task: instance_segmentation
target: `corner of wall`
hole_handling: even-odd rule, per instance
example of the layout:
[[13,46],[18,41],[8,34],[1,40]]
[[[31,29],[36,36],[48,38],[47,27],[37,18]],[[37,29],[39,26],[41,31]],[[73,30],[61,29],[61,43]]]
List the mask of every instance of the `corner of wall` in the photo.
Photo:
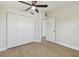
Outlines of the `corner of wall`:
[[56,41],[57,44],[67,47],[72,49],[77,50],[79,51],[79,48],[74,47],[63,43],[57,42]]

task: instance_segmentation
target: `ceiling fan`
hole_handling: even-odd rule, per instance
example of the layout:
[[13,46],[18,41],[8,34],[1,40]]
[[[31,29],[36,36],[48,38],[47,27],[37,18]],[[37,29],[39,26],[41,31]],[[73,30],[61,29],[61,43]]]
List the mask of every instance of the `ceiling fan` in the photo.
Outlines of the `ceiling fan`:
[[27,3],[23,1],[19,1],[19,2],[30,6],[29,8],[25,9],[25,11],[29,11],[27,10],[31,9],[35,10],[38,14],[39,10],[38,11],[37,7],[41,7],[42,9],[42,7],[47,8],[49,6],[47,5],[36,5],[37,1],[32,1],[32,4]]

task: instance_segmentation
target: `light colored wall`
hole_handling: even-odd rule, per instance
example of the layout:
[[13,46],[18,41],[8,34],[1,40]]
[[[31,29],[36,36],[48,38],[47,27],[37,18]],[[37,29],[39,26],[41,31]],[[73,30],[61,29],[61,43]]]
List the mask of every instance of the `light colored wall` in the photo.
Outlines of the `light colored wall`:
[[4,10],[3,12],[4,9],[0,7],[0,50],[2,50],[6,49],[6,15]]
[[41,25],[42,27],[41,22],[42,24],[41,18],[36,17],[34,18],[35,20],[35,27],[34,31],[35,35],[35,39],[34,42],[41,42],[42,34]]
[[18,14],[25,15],[24,12],[23,12],[20,10],[16,8],[12,8],[8,7],[0,6],[0,51],[3,50],[7,49],[6,48],[6,43],[7,45],[6,40],[6,35],[7,37],[6,32],[6,13],[9,12],[15,13]]
[[71,4],[64,7],[49,14],[50,17],[55,17],[56,19],[56,42],[63,45],[73,48],[79,50],[79,2],[72,2]]
[[[37,16],[39,17],[36,16],[34,16],[29,13],[29,14],[22,10],[15,8],[10,7],[0,6],[0,51],[7,49],[6,48],[6,43],[7,45],[6,40],[6,13],[13,13],[19,15],[17,14],[22,15],[29,17],[33,18],[32,19],[39,20],[41,16]],[[38,40],[38,38],[36,41],[42,41],[40,39]],[[38,18],[36,19],[35,17],[36,17]],[[38,24],[37,28],[39,26]],[[39,34],[38,33],[38,35],[39,35]]]

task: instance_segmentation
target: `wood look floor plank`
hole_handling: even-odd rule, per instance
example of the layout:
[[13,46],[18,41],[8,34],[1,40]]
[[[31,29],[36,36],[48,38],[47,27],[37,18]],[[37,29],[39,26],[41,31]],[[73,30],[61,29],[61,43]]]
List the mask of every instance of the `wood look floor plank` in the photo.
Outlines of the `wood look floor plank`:
[[32,42],[28,44],[23,45],[12,48],[5,51],[0,52],[0,56],[3,57],[79,57],[79,51],[74,50],[63,46],[59,45],[58,44],[47,41],[40,43],[36,42]]

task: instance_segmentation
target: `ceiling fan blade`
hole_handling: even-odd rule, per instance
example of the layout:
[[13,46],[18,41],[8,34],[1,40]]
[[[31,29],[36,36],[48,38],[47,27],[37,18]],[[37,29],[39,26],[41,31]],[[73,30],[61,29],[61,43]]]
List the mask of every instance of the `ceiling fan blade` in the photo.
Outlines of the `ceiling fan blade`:
[[31,6],[31,4],[21,1],[18,1],[18,2],[26,4]]
[[38,9],[36,9],[34,10],[38,13],[39,12]]
[[27,11],[32,8],[30,7],[25,10],[26,11]]
[[48,5],[36,5],[36,7],[48,7]]

